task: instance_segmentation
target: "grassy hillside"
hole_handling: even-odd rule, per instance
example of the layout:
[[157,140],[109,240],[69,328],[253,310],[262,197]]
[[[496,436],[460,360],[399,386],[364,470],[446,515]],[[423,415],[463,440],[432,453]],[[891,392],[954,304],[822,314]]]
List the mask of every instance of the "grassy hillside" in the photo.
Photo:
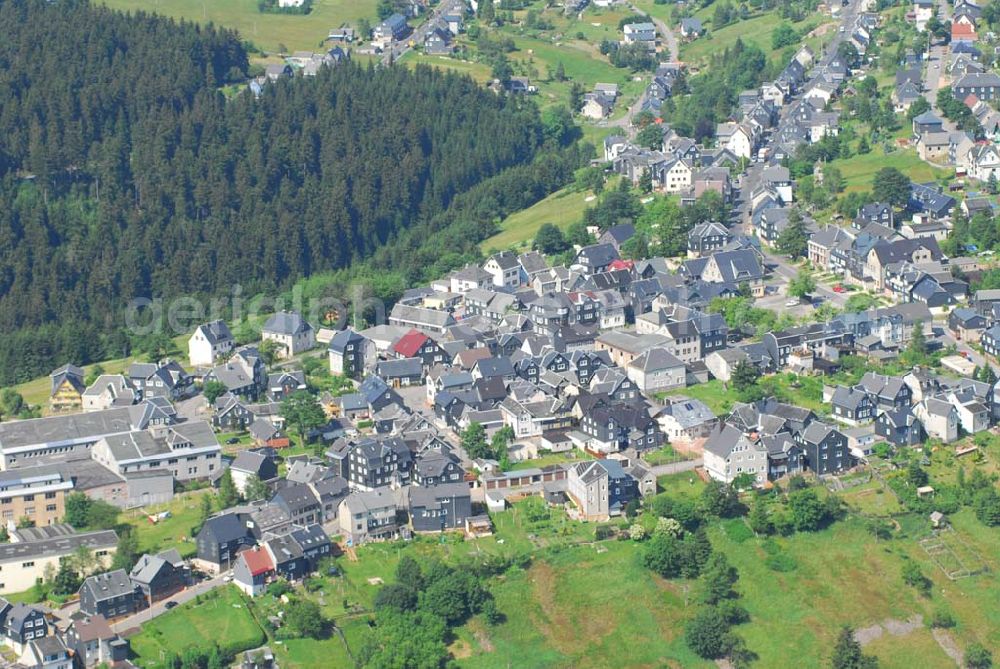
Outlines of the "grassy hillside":
[[532,206],[508,217],[501,223],[502,231],[481,243],[482,250],[497,249],[505,249],[512,246],[526,245],[532,240],[540,227],[546,223],[552,223],[563,229],[582,218],[584,210],[589,206],[593,206],[594,201],[586,201],[592,195],[588,192],[577,191],[571,187],[556,192]]
[[255,0],[102,0],[107,6],[127,11],[145,10],[200,23],[212,23],[238,30],[245,39],[268,51],[279,51],[282,44],[290,51],[316,49],[326,37],[330,29],[365,18],[375,24],[377,0],[314,0],[312,11],[306,15],[260,13]]
[[[492,514],[496,535],[470,541],[455,535],[357,547],[357,559],[338,557],[339,576],[318,573],[302,596],[312,597],[344,633],[320,640],[292,640],[271,646],[288,667],[346,666],[362,645],[366,617],[381,582],[391,583],[398,560],[405,554],[422,562],[438,559],[454,562],[485,555],[531,555],[530,567],[510,570],[489,585],[505,621],[491,626],[477,615],[456,630],[449,647],[459,666],[471,669],[539,668],[658,667],[708,668],[713,665],[693,655],[683,640],[683,628],[698,606],[695,581],[659,578],[642,565],[644,545],[630,541],[594,541],[594,525],[571,520],[560,510],[551,510],[545,519],[531,519],[521,502],[511,510]],[[936,610],[952,613],[958,626],[943,632],[943,643],[962,650],[977,641],[992,649],[1000,646],[1000,578],[997,574],[1000,532],[981,525],[968,508],[953,515],[949,543],[984,561],[984,572],[952,582],[919,543],[932,534],[924,515],[899,512],[899,506],[872,504],[873,499],[893,496],[876,485],[860,485],[841,494],[851,513],[825,530],[764,539],[755,536],[743,518],[710,521],[707,527],[712,544],[738,569],[740,601],[751,617],[736,630],[759,657],[754,666],[782,669],[827,667],[839,628],[845,624],[863,632],[866,652],[877,656],[883,669],[955,666],[926,624]],[[204,644],[203,622],[227,609],[223,639],[250,639],[256,632],[232,589],[226,589],[219,600],[181,607],[146,627],[133,643],[143,665],[176,648],[174,632],[183,624],[200,629],[184,643]],[[705,484],[689,472],[659,479],[660,487],[673,498],[697,498]],[[928,470],[936,480],[949,481],[947,473],[957,468],[951,448],[934,451]],[[901,570],[912,561],[933,584],[926,596],[904,583]],[[867,519],[891,515],[895,529],[890,539],[874,540]],[[259,621],[277,612],[282,604],[268,594],[253,601],[251,610]],[[1000,439],[984,446],[982,469],[993,472],[1000,457]],[[161,545],[156,528],[139,526],[142,547]],[[657,520],[646,512],[637,520],[650,530]]]
[[742,21],[737,21],[717,30],[712,27],[711,21],[715,6],[712,5],[695,13],[708,30],[707,35],[689,42],[683,42],[681,48],[681,60],[693,63],[706,60],[712,55],[732,46],[739,39],[746,43],[753,43],[768,54],[772,53],[772,34],[775,28],[782,23],[788,23],[798,31],[809,31],[808,35],[802,42],[816,49],[821,46],[824,33],[831,29],[834,21],[828,14],[818,14],[798,23],[791,23],[783,20],[777,10],[764,12]]

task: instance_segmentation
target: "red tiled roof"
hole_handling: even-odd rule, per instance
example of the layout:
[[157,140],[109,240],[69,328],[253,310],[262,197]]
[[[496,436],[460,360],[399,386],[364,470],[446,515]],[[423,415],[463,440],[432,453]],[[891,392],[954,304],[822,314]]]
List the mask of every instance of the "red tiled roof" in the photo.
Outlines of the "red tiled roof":
[[963,37],[975,38],[976,34],[975,27],[969,24],[957,23],[953,23],[951,29],[952,40]]
[[393,348],[395,352],[404,357],[408,358],[415,357],[420,348],[429,338],[427,335],[412,328],[408,333],[402,336],[395,344]]
[[247,550],[240,554],[246,563],[249,570],[252,576],[257,576],[268,572],[275,569],[270,556],[266,550],[259,548]]
[[969,94],[963,101],[964,104],[971,109],[976,105],[979,101],[978,97],[974,94]]
[[616,259],[609,264],[609,270],[613,271],[618,270],[626,269],[630,270],[634,268],[634,260]]

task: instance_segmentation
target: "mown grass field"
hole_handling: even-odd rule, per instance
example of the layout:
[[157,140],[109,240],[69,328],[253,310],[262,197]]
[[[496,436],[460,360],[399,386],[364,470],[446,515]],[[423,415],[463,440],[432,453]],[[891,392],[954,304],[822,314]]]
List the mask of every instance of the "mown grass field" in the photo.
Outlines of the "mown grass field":
[[314,0],[312,11],[305,15],[261,13],[258,9],[256,0],[102,0],[107,6],[126,11],[147,11],[205,24],[211,23],[238,30],[242,37],[267,51],[279,51],[283,44],[289,51],[317,49],[331,28],[339,27],[345,22],[354,24],[363,17],[375,24],[377,0]]
[[953,176],[953,170],[935,167],[920,159],[915,149],[904,149],[885,154],[881,148],[874,148],[870,153],[856,155],[849,158],[831,161],[830,165],[839,169],[844,178],[847,192],[870,190],[875,173],[883,167],[896,167],[915,182],[935,181]]
[[[196,553],[196,546],[190,531],[198,522],[200,515],[200,507],[201,497],[212,491],[204,490],[177,496],[167,504],[155,505],[122,513],[120,520],[136,527],[140,551],[154,553],[170,548],[177,548],[183,557],[187,557]],[[164,511],[169,511],[171,516],[152,524],[148,517]]]
[[131,637],[132,649],[140,666],[158,666],[164,654],[171,653],[182,654],[188,646],[207,648],[216,642],[234,647],[249,649],[262,644],[265,639],[264,633],[251,614],[241,593],[232,585],[227,585],[201,597],[201,601],[193,601],[182,605],[144,624],[141,633]]
[[568,452],[562,452],[556,453],[545,451],[540,452],[540,457],[512,463],[511,469],[516,470],[534,468],[539,468],[551,465],[577,462],[594,459],[588,454],[575,449]]

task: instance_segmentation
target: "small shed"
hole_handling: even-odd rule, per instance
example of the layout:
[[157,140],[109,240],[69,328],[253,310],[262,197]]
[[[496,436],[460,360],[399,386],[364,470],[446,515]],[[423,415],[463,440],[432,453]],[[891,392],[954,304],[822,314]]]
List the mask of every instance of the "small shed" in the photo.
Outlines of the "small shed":
[[937,529],[947,526],[947,517],[942,513],[938,511],[935,511],[930,514],[929,518],[933,527]]
[[935,492],[933,487],[928,485],[917,487],[917,493],[918,497],[924,497],[932,495]]

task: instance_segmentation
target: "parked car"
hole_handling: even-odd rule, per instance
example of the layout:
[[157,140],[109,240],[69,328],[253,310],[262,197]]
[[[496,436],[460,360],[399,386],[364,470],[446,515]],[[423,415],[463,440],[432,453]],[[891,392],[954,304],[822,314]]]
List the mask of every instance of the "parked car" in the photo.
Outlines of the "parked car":
[[833,291],[837,293],[842,293],[846,292],[844,287],[840,284],[837,284],[833,286]]
[[170,600],[165,603],[165,609],[169,610],[177,606],[178,606],[178,602],[174,601],[175,600]]

